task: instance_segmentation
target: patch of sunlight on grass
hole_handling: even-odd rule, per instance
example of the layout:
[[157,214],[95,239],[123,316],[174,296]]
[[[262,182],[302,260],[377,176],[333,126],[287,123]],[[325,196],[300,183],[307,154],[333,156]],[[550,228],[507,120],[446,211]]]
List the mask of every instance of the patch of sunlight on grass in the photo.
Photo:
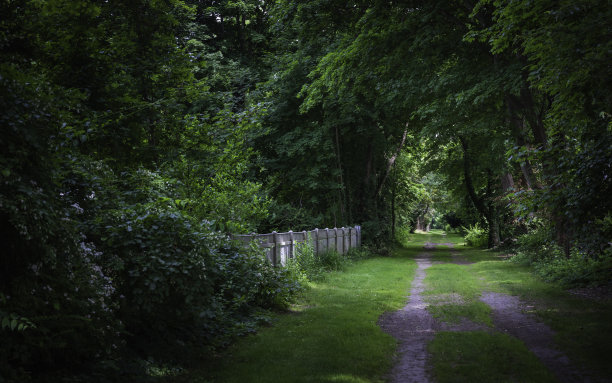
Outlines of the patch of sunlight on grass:
[[[483,283],[471,270],[468,266],[462,265],[458,265],[446,263],[435,265],[427,269],[425,281],[427,289],[424,293],[426,301],[430,303],[428,310],[433,316],[445,322],[456,323],[465,318],[475,322],[492,325],[491,314],[491,308],[479,300],[481,293]],[[439,302],[439,297],[454,297],[451,302]]]
[[489,326],[493,326],[490,307],[481,301],[472,300],[464,303],[456,304],[430,305],[427,309],[434,317],[444,322],[451,323],[459,323],[463,317],[477,323],[482,323]]

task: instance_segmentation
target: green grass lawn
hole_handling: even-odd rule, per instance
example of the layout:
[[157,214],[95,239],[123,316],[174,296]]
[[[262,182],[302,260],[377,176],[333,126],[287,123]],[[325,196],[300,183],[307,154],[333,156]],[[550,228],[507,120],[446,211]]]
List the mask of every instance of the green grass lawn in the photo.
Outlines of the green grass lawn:
[[609,360],[612,353],[612,301],[603,302],[580,298],[570,294],[557,285],[546,283],[540,280],[526,267],[507,262],[484,262],[473,265],[473,272],[484,279],[484,288],[490,291],[495,291],[518,296],[530,306],[528,310],[536,315],[556,332],[556,342],[576,365],[583,366],[592,371],[595,375],[608,380],[612,379],[612,365]]
[[[259,329],[258,333],[241,339],[212,362],[165,380],[171,382],[381,382],[390,370],[396,342],[376,325],[381,313],[399,309],[405,304],[416,266],[412,256],[428,251],[433,261],[448,262],[455,259],[446,245],[424,251],[424,242],[454,243],[453,255],[475,263],[469,265],[435,264],[427,269],[425,299],[433,304],[427,309],[441,321],[456,322],[464,318],[491,326],[491,309],[479,300],[482,291],[495,291],[519,296],[532,307],[532,311],[556,331],[559,347],[577,363],[587,367],[601,377],[612,377],[612,369],[608,362],[612,349],[612,305],[577,299],[557,286],[539,281],[527,268],[500,260],[494,252],[466,247],[459,236],[434,233],[408,235],[404,248],[395,250],[391,257],[379,257],[357,261],[341,272],[330,273],[321,281],[311,284],[290,312],[276,314],[271,326]],[[555,381],[552,376],[522,342],[506,334],[472,331],[459,333],[439,331],[429,346],[433,376],[439,382],[544,382]],[[439,304],[446,295],[456,300]]]
[[538,383],[555,382],[554,377],[526,347],[521,341],[508,335],[500,333],[489,333],[481,331],[471,331],[467,332],[439,332],[428,346],[432,357],[431,362],[437,383],[508,382],[529,382]]
[[377,321],[382,312],[400,309],[405,304],[410,283],[414,277],[415,263],[410,258],[410,250],[399,250],[391,257],[381,257],[359,261],[349,266],[345,271],[329,273],[323,281],[311,284],[292,312],[277,315],[271,327],[263,328],[256,334],[242,339],[225,352],[214,364],[178,377],[176,381],[207,382],[379,382],[390,368],[396,342],[377,326]]
[[[560,349],[568,355],[575,365],[586,367],[596,378],[607,379],[612,378],[612,366],[609,362],[609,357],[612,353],[612,304],[578,298],[570,294],[558,285],[542,282],[527,267],[500,260],[495,252],[456,245],[453,251],[461,257],[474,263],[470,265],[438,264],[428,269],[425,281],[427,287],[426,296],[432,305],[428,309],[433,315],[441,320],[455,323],[464,318],[491,325],[491,308],[478,300],[482,291],[493,291],[518,296],[526,303],[528,309],[557,333],[555,340]],[[552,378],[521,342],[509,336],[475,331],[463,333],[438,333],[430,346],[434,374],[439,382],[468,381],[548,381]],[[434,260],[447,262],[452,258],[448,247],[439,247],[432,252]],[[461,297],[461,304],[448,304],[436,305],[435,297],[451,295]],[[453,235],[449,235],[444,242],[455,242]],[[504,361],[494,354],[507,356]],[[516,371],[517,375],[508,375],[509,371]],[[442,242],[437,238],[433,242]],[[474,353],[475,349],[483,352]]]

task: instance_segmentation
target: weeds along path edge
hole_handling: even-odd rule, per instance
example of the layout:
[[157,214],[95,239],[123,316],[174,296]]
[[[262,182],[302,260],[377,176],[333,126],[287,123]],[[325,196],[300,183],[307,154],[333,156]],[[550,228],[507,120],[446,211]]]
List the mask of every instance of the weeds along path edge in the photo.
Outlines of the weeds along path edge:
[[243,338],[216,359],[212,365],[203,366],[195,375],[209,383],[218,382],[320,382],[332,381],[353,382],[382,382],[384,376],[391,367],[392,356],[395,349],[395,341],[378,327],[377,320],[384,312],[397,310],[405,304],[407,290],[416,267],[412,259],[396,253],[391,257],[377,257],[355,262],[344,271],[327,274],[324,280],[311,284],[292,312],[275,314],[271,327],[260,329],[256,334]]

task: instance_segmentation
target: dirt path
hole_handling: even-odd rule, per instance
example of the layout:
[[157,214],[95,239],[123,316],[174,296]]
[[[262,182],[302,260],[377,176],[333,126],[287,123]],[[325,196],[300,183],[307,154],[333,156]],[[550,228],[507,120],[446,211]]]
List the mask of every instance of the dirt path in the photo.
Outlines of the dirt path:
[[484,330],[485,326],[465,320],[457,324],[450,324],[437,322],[426,309],[428,305],[424,300],[423,293],[425,289],[424,282],[426,275],[426,269],[432,266],[431,254],[423,253],[416,257],[417,269],[410,290],[410,297],[406,305],[400,311],[384,313],[379,320],[379,326],[386,332],[398,340],[398,359],[390,374],[390,382],[407,382],[422,383],[431,381],[428,372],[427,360],[428,356],[427,345],[433,338],[436,331],[465,331]]
[[521,312],[525,306],[517,297],[499,293],[489,292],[483,292],[481,299],[493,309],[493,321],[497,329],[507,333],[521,340],[548,368],[562,382],[590,382],[591,380],[581,371],[572,366],[568,358],[554,346],[554,332],[546,325],[536,320],[534,316]]
[[[428,371],[428,358],[427,345],[434,337],[436,331],[469,331],[480,330],[490,332],[504,332],[521,340],[557,377],[562,382],[590,382],[591,380],[581,371],[572,366],[565,355],[555,348],[553,331],[534,317],[522,312],[524,306],[517,297],[491,292],[482,293],[481,300],[492,308],[495,329],[466,320],[456,324],[441,323],[435,320],[427,310],[428,305],[422,297],[425,290],[424,280],[426,276],[426,269],[432,266],[431,253],[422,253],[415,258],[417,269],[410,290],[410,297],[405,307],[395,312],[386,313],[379,318],[379,325],[383,330],[398,340],[397,360],[389,376],[390,382],[412,382],[419,383],[432,381]],[[457,253],[452,251],[452,263],[463,265],[472,263]],[[425,244],[426,251],[441,245],[452,247],[451,243],[438,244],[429,242]],[[460,296],[456,304],[461,304]]]
[[398,359],[391,372],[390,381],[395,382],[410,382],[419,383],[430,382],[426,369],[427,355],[427,343],[433,339],[435,321],[426,309],[427,305],[424,301],[422,295],[424,288],[425,270],[432,265],[429,254],[425,253],[416,258],[417,268],[411,287],[409,300],[404,308],[395,312],[385,313],[379,320],[379,324],[383,330],[398,340]]

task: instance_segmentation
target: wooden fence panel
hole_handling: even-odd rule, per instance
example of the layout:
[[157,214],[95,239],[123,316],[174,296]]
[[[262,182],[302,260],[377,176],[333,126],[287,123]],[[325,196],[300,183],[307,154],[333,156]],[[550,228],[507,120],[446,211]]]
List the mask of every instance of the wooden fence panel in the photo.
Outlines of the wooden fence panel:
[[250,242],[255,241],[265,250],[266,258],[274,265],[286,265],[288,261],[296,256],[295,248],[297,243],[309,241],[309,244],[316,255],[329,251],[334,250],[341,254],[346,254],[350,249],[361,245],[361,226],[349,227],[351,228],[315,229],[310,231],[278,233],[238,235],[231,235],[232,239],[240,241],[247,246]]

